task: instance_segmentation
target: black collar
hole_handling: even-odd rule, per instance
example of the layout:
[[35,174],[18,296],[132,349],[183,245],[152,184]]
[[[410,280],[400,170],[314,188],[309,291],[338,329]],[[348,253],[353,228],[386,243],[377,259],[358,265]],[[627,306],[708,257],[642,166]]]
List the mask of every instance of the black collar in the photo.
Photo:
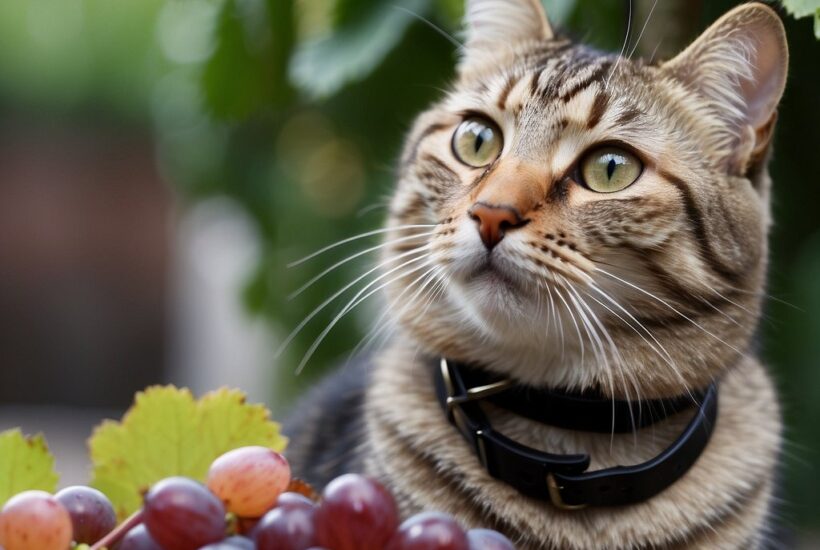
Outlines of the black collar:
[[[492,476],[505,482],[527,496],[549,501],[561,509],[577,509],[589,506],[617,506],[645,501],[663,491],[684,475],[696,461],[708,443],[717,417],[718,396],[716,384],[711,384],[706,390],[689,395],[669,399],[634,402],[611,400],[598,395],[576,394],[518,386],[507,380],[500,380],[481,370],[468,367],[443,359],[436,360],[434,374],[437,397],[448,419],[471,444],[481,463]],[[700,403],[697,411],[681,435],[667,448],[649,461],[631,466],[619,466],[587,472],[591,459],[587,454],[563,455],[547,453],[524,446],[495,431],[478,403],[485,400],[523,416],[561,428],[604,433],[634,431]]]

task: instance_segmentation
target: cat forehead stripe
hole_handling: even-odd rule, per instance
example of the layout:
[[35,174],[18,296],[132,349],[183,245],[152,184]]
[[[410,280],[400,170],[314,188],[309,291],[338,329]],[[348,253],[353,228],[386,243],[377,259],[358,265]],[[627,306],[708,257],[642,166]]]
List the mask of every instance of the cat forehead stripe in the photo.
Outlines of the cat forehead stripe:
[[[545,64],[537,66],[525,75],[515,71],[507,75],[498,89],[495,104],[500,110],[518,109],[525,100],[534,100],[543,105],[559,100],[564,103],[570,102],[580,93],[597,83],[603,83],[613,65],[608,60],[588,62],[573,61],[568,55],[567,58],[549,59]],[[521,85],[524,81],[528,82],[528,86]]]

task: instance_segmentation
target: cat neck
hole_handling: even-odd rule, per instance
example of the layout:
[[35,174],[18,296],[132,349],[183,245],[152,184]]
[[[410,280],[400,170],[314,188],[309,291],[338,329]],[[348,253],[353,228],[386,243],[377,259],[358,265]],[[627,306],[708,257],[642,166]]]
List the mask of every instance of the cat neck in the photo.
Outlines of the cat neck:
[[[739,547],[758,536],[755,530],[765,516],[772,483],[770,472],[776,460],[780,423],[772,387],[760,364],[749,358],[736,365],[721,382],[721,410],[710,444],[690,471],[670,488],[646,502],[625,507],[563,512],[542,501],[526,498],[511,487],[489,476],[470,448],[443,416],[430,382],[429,365],[407,344],[388,349],[379,356],[367,398],[368,470],[391,485],[405,514],[427,508],[454,511],[467,526],[494,525],[522,543],[521,548],[622,547],[627,544],[668,547],[686,540],[689,547],[706,546],[721,537]],[[593,458],[589,470],[640,463],[658,454],[677,437],[692,415],[684,411],[636,432],[612,435],[568,430],[536,422],[496,407],[485,407],[496,429],[518,442],[541,451],[564,454],[587,453]],[[717,535],[709,530],[717,517],[722,519]]]

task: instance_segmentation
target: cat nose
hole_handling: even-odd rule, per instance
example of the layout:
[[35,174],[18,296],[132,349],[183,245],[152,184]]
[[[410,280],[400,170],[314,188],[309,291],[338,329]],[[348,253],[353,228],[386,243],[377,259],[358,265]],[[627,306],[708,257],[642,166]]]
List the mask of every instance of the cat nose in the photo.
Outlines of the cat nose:
[[507,206],[497,206],[479,202],[471,207],[468,213],[470,217],[478,222],[478,230],[481,238],[485,246],[488,250],[492,250],[504,237],[506,231],[524,225],[526,222],[513,207]]

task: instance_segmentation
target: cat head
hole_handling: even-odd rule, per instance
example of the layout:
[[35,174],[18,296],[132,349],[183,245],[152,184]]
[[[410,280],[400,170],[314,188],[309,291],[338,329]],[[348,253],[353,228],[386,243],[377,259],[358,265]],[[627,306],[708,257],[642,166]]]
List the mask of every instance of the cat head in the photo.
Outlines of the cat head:
[[608,394],[629,398],[676,394],[707,384],[746,353],[759,319],[767,256],[769,182],[765,167],[778,104],[785,83],[788,55],[783,26],[773,10],[759,3],[742,4],[722,17],[674,59],[656,64],[600,52],[556,35],[537,0],[467,0],[466,37],[454,85],[440,102],[419,116],[404,148],[389,217],[391,231],[385,255],[389,306],[401,325],[426,352],[475,363],[531,384],[580,389],[597,388]]

